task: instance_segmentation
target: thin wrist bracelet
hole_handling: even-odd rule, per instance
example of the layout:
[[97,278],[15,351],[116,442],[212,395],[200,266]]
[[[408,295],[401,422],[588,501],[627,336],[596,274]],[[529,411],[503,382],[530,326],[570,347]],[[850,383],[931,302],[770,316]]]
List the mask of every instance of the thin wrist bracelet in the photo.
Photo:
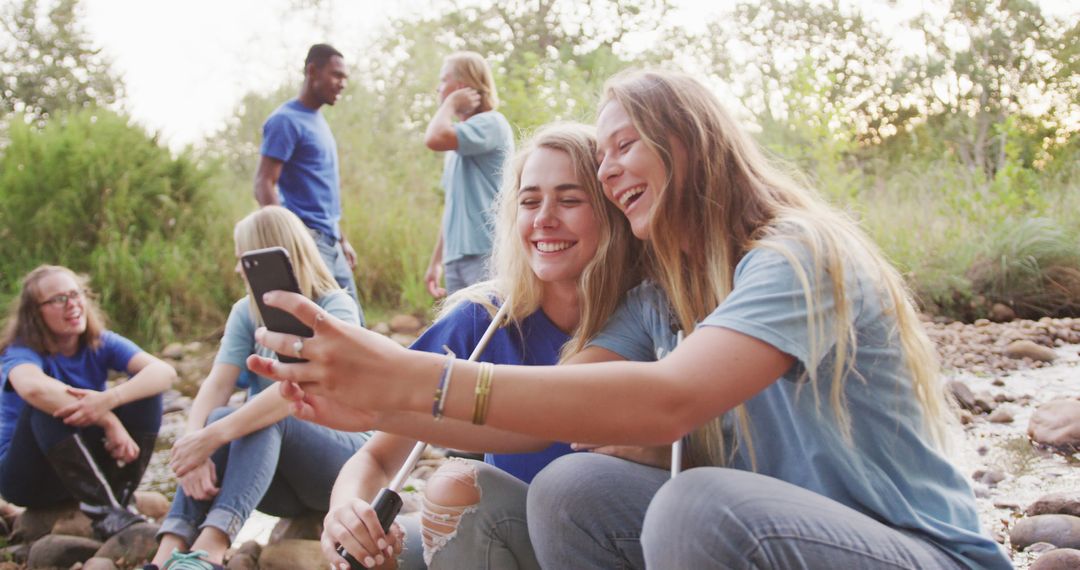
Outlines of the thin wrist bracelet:
[[450,386],[452,375],[452,371],[456,357],[455,353],[445,344],[443,347],[446,353],[446,361],[444,362],[442,374],[440,378],[438,386],[434,392],[432,414],[435,420],[441,420],[444,414],[445,403]]

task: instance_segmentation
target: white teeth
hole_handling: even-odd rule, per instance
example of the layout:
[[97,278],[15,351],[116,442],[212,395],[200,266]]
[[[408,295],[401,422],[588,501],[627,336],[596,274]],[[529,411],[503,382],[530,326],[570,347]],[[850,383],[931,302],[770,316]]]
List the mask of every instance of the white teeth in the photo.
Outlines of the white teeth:
[[536,245],[537,249],[543,252],[549,253],[563,250],[574,244],[571,242],[549,242],[546,241],[542,242],[537,242]]
[[644,186],[638,186],[627,191],[622,194],[619,198],[619,202],[621,206],[625,208],[630,200],[632,198],[639,195],[644,192]]

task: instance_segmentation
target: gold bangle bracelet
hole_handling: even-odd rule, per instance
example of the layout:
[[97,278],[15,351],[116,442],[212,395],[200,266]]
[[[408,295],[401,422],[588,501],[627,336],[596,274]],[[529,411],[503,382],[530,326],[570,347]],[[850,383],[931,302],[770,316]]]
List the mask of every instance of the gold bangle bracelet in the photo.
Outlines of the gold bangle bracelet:
[[488,404],[494,370],[494,365],[488,362],[480,363],[475,390],[475,396],[472,423],[476,425],[484,425],[488,411]]

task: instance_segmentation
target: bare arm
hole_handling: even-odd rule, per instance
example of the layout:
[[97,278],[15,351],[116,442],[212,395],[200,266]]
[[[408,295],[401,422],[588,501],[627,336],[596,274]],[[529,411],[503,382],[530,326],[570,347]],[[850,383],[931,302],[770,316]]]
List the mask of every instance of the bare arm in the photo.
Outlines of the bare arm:
[[261,154],[259,164],[256,172],[254,184],[254,197],[260,206],[279,205],[278,195],[276,191],[276,186],[282,170],[283,162],[278,160]]
[[225,405],[236,388],[236,382],[239,377],[241,370],[238,366],[221,363],[215,363],[210,372],[201,384],[189,411],[185,433],[191,433],[204,427],[210,414],[214,409]]
[[444,269],[442,262],[444,241],[442,224],[440,227],[438,237],[427,269],[425,275],[425,284],[428,291],[434,298],[440,298],[446,295],[447,291],[440,284]]
[[[51,415],[64,407],[78,402],[79,398],[67,392],[70,386],[44,373],[41,368],[32,364],[21,364],[10,370],[9,380],[16,393],[31,406]],[[115,420],[115,415],[111,413],[106,414]]]
[[458,146],[457,136],[453,126],[453,119],[455,114],[453,93],[442,102],[429,124],[425,132],[424,143],[432,151],[445,151],[456,150]]
[[[655,445],[670,443],[707,421],[735,407],[777,380],[794,362],[795,358],[760,340],[725,328],[703,327],[688,336],[680,346],[660,362],[613,362],[551,367],[496,366],[487,422],[492,427],[559,441],[604,442],[610,444]],[[307,398],[330,398],[359,410],[400,410],[420,413],[429,408],[443,364],[441,355],[407,351],[385,337],[323,317],[317,324],[318,307],[298,295],[276,292],[267,297],[269,303],[294,313],[304,322],[315,326],[316,337],[304,344],[308,364],[282,364],[255,357],[248,364],[264,375],[301,384]],[[453,387],[447,399],[447,416],[463,419],[471,418],[478,364],[460,360],[454,367]],[[260,330],[256,340],[272,349],[285,351],[294,337]]]

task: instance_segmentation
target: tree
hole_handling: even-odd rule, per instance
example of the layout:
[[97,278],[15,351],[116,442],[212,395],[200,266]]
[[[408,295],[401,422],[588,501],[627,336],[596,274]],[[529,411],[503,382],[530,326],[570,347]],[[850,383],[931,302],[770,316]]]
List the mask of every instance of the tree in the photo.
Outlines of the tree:
[[109,62],[91,42],[79,23],[78,0],[59,0],[44,14],[38,0],[21,0],[7,5],[0,18],[3,33],[7,36],[0,67],[0,112],[4,115],[19,111],[29,121],[41,123],[60,110],[82,108],[94,105],[111,105],[119,99],[123,88],[121,80],[113,74]]

